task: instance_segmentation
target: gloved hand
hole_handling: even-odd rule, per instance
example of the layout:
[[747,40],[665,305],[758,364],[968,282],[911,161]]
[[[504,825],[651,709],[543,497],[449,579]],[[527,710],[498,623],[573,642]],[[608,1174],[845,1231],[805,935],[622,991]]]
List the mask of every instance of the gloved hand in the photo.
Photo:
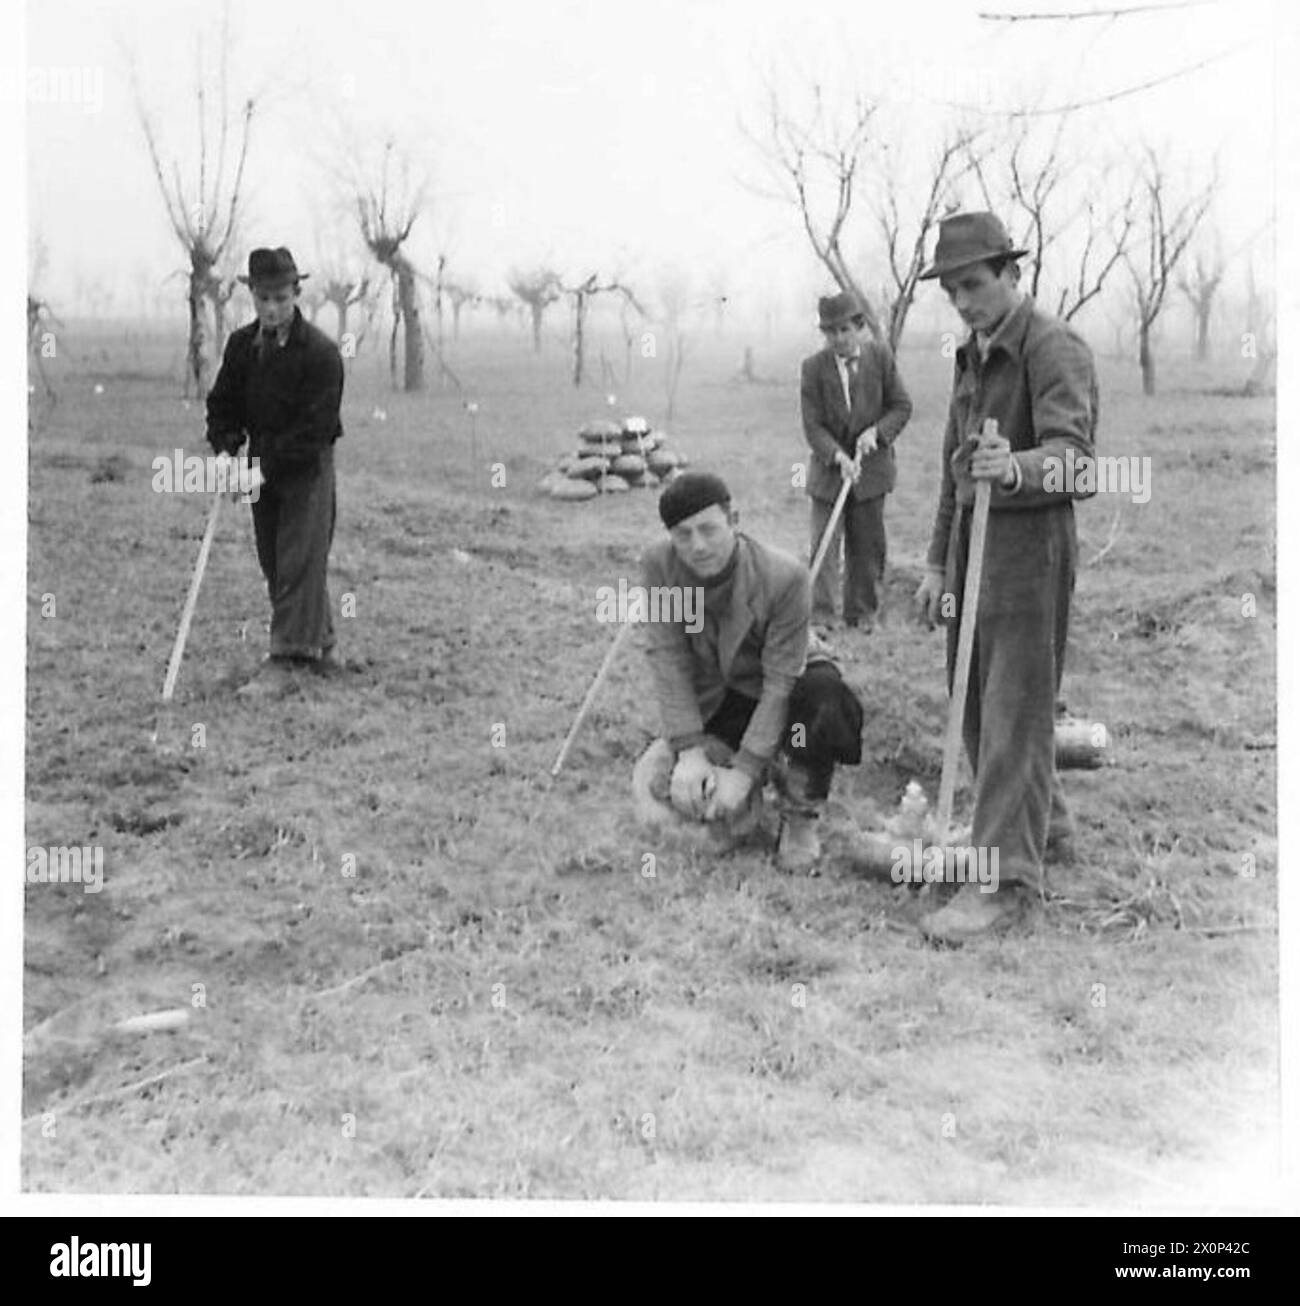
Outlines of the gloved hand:
[[752,777],[745,771],[732,767],[725,767],[716,771],[716,781],[711,799],[706,806],[705,821],[728,820],[738,815],[743,809],[750,796],[754,782]]
[[677,812],[694,820],[704,820],[716,787],[717,768],[711,763],[702,747],[692,747],[682,752],[678,757],[671,776],[669,790],[671,804]]

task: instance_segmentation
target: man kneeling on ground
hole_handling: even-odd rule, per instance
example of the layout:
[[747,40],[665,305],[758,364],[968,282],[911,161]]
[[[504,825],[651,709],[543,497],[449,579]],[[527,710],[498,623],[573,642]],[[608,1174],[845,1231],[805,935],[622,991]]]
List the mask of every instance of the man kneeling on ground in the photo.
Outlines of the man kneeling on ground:
[[717,475],[691,471],[676,478],[660,495],[658,511],[670,537],[650,547],[642,561],[642,579],[648,593],[670,594],[694,589],[698,602],[661,606],[684,619],[647,622],[646,645],[663,733],[638,764],[636,784],[643,781],[656,799],[735,834],[752,828],[765,781],[775,782],[782,822],[777,861],[783,869],[813,871],[821,854],[818,824],[836,763],[858,764],[863,710],[828,658],[808,655],[811,590],[808,568],[789,555],[763,545],[737,530],[729,489]]

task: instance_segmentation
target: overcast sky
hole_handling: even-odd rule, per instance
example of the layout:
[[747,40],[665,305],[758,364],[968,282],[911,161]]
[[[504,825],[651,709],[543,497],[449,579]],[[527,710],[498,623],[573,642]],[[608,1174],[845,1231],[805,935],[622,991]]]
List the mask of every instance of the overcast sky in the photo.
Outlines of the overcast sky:
[[[494,290],[510,265],[547,257],[568,271],[623,268],[645,278],[674,263],[702,282],[722,266],[734,283],[817,284],[793,214],[745,186],[763,176],[738,127],[760,107],[764,77],[862,90],[890,102],[880,121],[915,166],[956,103],[999,106],[1092,99],[1208,61],[1207,67],[1090,113],[1080,123],[1088,149],[1131,154],[1143,138],[1157,142],[1178,167],[1204,170],[1217,153],[1222,186],[1214,217],[1231,247],[1257,230],[1272,205],[1274,6],[1264,0],[1232,0],[1114,21],[1006,24],[982,21],[978,11],[1084,8],[1082,3],[920,0],[887,9],[856,0],[774,5],[761,0],[605,0],[551,4],[498,0],[443,6],[281,0],[254,5],[234,0],[232,84],[262,92],[249,161],[249,211],[243,244],[288,243],[306,267],[335,242],[356,239],[326,169],[344,132],[371,144],[392,131],[431,178],[432,205],[416,229],[418,256],[446,247],[454,263]],[[42,289],[54,303],[70,294],[76,278],[113,282],[130,307],[129,285],[144,275],[159,281],[179,264],[136,119],[126,57],[132,52],[167,155],[193,162],[198,154],[193,94],[199,33],[215,55],[218,6],[193,0],[49,0],[27,12],[29,222],[50,248]],[[41,103],[39,72],[54,68],[91,68],[81,103]]]

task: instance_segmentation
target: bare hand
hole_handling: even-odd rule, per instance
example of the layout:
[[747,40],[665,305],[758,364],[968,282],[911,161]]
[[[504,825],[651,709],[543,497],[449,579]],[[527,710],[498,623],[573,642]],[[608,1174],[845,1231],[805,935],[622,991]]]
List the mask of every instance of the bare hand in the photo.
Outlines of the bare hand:
[[714,796],[718,771],[709,760],[703,748],[695,747],[686,750],[679,755],[673,768],[669,783],[670,803],[680,814],[696,820],[710,819],[708,812]]
[[946,592],[945,573],[941,570],[928,567],[925,576],[915,592],[914,600],[920,609],[920,620],[932,629],[938,624],[942,613],[942,603]]
[[1003,436],[980,436],[970,458],[969,473],[973,480],[986,480],[1001,484],[1010,484],[1014,479],[1010,442]]
[[836,462],[845,480],[856,483],[861,473],[861,466],[856,458],[851,458],[841,450],[837,450],[835,456]]
[[716,770],[716,782],[712,797],[705,811],[705,821],[728,820],[740,813],[749,797],[754,783],[752,777],[740,768],[727,767]]
[[876,429],[872,427],[859,434],[857,447],[859,460],[864,455],[872,454],[878,449],[879,445]]

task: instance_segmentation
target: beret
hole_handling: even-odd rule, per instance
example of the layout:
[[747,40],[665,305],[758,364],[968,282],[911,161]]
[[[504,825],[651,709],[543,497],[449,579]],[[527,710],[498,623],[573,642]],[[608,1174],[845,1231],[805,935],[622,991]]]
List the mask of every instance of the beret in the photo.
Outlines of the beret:
[[680,474],[662,491],[658,502],[659,512],[664,525],[670,530],[682,521],[714,504],[727,508],[731,501],[730,491],[720,477],[711,473],[694,471]]

